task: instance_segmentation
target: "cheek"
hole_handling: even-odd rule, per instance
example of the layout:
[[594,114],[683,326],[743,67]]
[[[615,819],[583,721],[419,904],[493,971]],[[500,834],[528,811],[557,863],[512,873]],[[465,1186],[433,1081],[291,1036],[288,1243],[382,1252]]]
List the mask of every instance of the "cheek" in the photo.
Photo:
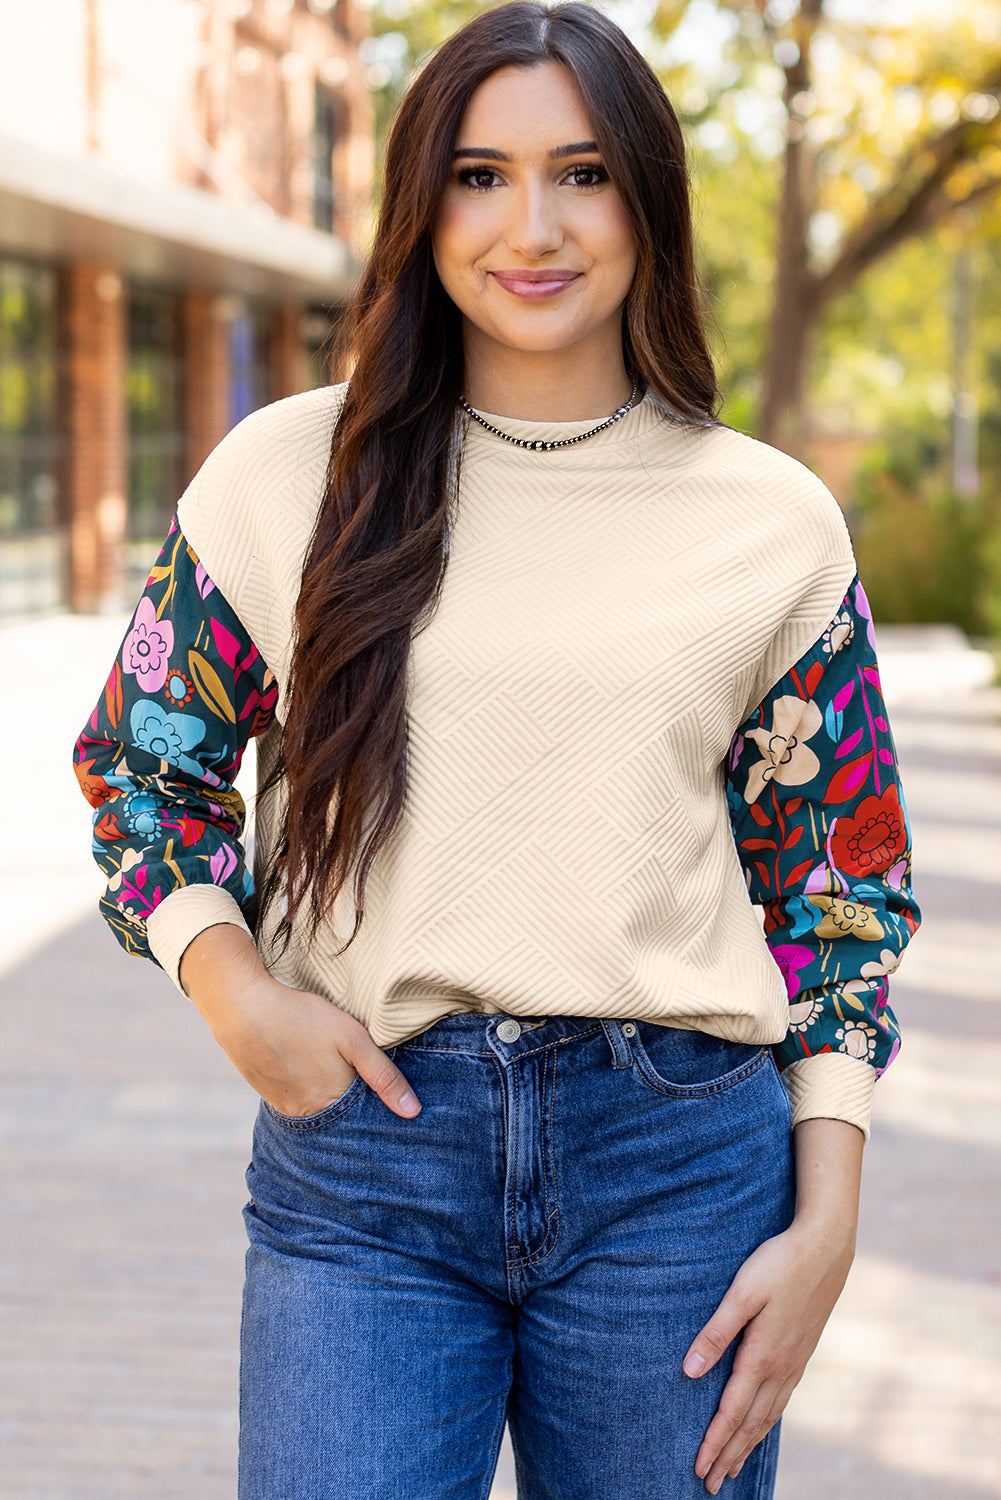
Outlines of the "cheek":
[[432,245],[435,263],[444,284],[468,271],[470,264],[488,245],[483,230],[483,215],[471,214],[465,204],[451,202],[446,198],[437,218],[432,240]]
[[582,215],[575,225],[573,231],[581,247],[601,270],[606,283],[613,283],[617,291],[624,296],[632,282],[637,264],[637,253],[634,233],[631,222],[621,202],[612,200],[601,206],[601,212]]
[[634,231],[623,206],[619,203],[611,207],[605,228],[605,242],[608,259],[614,265],[621,276],[631,285],[637,263],[637,254]]
[[459,217],[447,203],[440,209],[432,235],[432,249],[434,263],[440,279],[447,292],[451,295],[451,289],[455,279],[456,266],[461,262],[461,235],[458,221]]

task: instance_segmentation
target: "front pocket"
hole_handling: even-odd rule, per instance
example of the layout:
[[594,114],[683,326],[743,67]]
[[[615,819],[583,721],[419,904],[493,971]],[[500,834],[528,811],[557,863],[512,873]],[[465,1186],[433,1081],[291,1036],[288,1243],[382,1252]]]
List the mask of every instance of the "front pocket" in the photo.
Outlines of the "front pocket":
[[266,1101],[262,1099],[262,1105],[272,1120],[285,1129],[295,1131],[307,1131],[316,1129],[329,1122],[338,1118],[358,1100],[368,1086],[361,1074],[357,1074],[345,1091],[321,1111],[303,1116],[289,1116],[278,1111]]
[[642,1083],[658,1094],[680,1098],[704,1098],[724,1092],[745,1080],[767,1064],[770,1054],[769,1047],[731,1042],[700,1032],[636,1021],[634,1031],[629,1037],[635,1073]]
[[[368,1091],[374,1093],[361,1074],[357,1073],[345,1091],[321,1111],[305,1116],[291,1116],[283,1114],[262,1099],[261,1103],[268,1116],[282,1128],[292,1131],[307,1131],[316,1129],[339,1118],[362,1099]],[[400,1043],[383,1049],[390,1059],[394,1061]]]

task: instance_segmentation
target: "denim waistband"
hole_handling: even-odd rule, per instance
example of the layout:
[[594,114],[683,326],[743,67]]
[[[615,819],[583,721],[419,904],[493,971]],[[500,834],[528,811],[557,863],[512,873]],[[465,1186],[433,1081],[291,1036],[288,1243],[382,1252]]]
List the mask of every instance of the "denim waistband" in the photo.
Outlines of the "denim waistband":
[[503,1054],[506,1058],[523,1057],[546,1048],[585,1039],[603,1030],[608,1041],[614,1067],[631,1066],[632,1060],[628,1037],[635,1032],[635,1022],[589,1016],[514,1016],[503,1013],[465,1012],[443,1018],[419,1034],[398,1044],[400,1048],[439,1051],[454,1051],[477,1055]]

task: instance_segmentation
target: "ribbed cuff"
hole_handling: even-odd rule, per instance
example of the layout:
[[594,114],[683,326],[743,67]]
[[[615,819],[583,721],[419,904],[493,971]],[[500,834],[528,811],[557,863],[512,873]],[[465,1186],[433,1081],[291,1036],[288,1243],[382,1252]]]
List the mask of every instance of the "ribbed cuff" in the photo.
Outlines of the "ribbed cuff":
[[150,948],[155,958],[176,986],[184,993],[179,976],[180,961],[188,945],[202,932],[215,925],[227,924],[239,927],[252,936],[239,905],[229,892],[214,884],[197,883],[177,888],[161,901],[147,919],[146,930]]
[[793,1113],[792,1126],[807,1118],[832,1118],[844,1120],[858,1127],[868,1140],[872,1092],[875,1081],[875,1071],[871,1065],[846,1054],[832,1052],[798,1060],[786,1067],[781,1075],[790,1095]]

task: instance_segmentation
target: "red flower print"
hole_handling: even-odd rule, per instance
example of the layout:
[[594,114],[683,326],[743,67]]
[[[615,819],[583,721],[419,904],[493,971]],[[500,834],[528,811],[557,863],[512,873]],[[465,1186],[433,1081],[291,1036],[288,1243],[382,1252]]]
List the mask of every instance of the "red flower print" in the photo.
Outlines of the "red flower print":
[[94,829],[95,837],[106,842],[114,842],[122,837],[122,832],[117,823],[113,813],[109,812],[104,814],[96,824]]
[[97,759],[93,757],[74,765],[74,769],[84,795],[91,806],[95,808],[117,795],[100,776],[92,776],[90,773]]
[[865,876],[888,871],[906,848],[905,820],[896,785],[891,784],[880,797],[870,796],[859,804],[853,817],[838,816],[831,837],[831,850],[835,864],[840,870]]

